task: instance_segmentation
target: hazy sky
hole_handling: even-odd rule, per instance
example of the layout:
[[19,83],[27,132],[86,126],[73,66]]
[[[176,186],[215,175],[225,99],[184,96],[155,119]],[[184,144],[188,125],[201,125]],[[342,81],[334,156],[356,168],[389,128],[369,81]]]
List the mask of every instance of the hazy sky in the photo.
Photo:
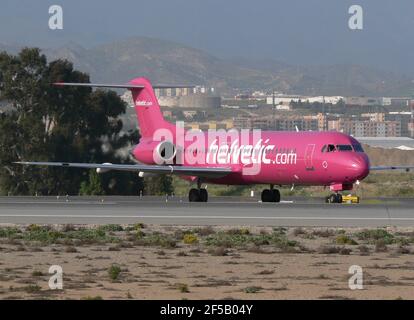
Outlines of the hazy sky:
[[[406,0],[232,0],[120,0],[116,1],[82,0],[1,0],[0,9],[0,43],[13,43],[46,47],[59,46],[71,41],[86,46],[91,46],[101,43],[133,36],[149,36],[178,42],[201,49],[220,57],[230,57],[235,56],[261,58],[272,58],[290,63],[309,64],[354,63],[368,65],[390,70],[414,72],[414,65],[412,61],[414,50],[414,0]],[[359,31],[351,31],[348,27],[349,14],[347,9],[353,4],[361,5],[364,10],[364,29]],[[63,8],[64,29],[52,31],[48,27],[49,14],[48,9],[51,4],[60,4]]]

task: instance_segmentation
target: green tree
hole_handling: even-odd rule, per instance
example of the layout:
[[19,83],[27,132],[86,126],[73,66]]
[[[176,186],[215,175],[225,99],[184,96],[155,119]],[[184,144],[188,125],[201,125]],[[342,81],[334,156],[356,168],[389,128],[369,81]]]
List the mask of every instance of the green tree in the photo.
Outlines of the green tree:
[[166,194],[170,195],[174,192],[173,181],[172,177],[169,175],[155,175],[157,176],[153,176],[144,178],[144,182],[145,184],[144,189],[144,193],[147,195],[166,195]]
[[[105,162],[124,163],[128,159],[118,151],[126,148],[138,140],[137,132],[122,133],[122,122],[118,117],[125,112],[125,104],[114,91],[94,91],[90,88],[82,87],[57,87],[50,84],[57,82],[89,82],[89,75],[73,69],[73,65],[65,60],[58,60],[48,63],[45,56],[41,54],[39,49],[25,48],[16,56],[0,52],[0,100],[5,100],[13,106],[12,111],[0,115],[0,193],[5,194],[32,194],[36,193],[49,194],[78,194],[82,182],[91,183],[89,170],[61,168],[44,168],[14,165],[13,161],[29,161]],[[108,187],[109,180],[103,176],[101,185],[105,192],[112,191],[116,193],[135,194],[142,183],[137,174],[123,174],[120,179],[130,179],[132,183],[118,183]],[[117,186],[130,189],[119,190]]]
[[79,193],[82,195],[103,195],[106,193],[105,192],[102,186],[102,183],[100,175],[95,171],[94,170],[90,170],[89,179],[89,181],[82,181],[80,187]]

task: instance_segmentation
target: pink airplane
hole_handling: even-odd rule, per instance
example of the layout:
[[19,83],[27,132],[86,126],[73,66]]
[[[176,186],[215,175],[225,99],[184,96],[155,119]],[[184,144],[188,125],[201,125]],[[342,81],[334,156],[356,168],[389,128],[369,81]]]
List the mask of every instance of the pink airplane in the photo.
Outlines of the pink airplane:
[[208,196],[207,189],[201,187],[203,183],[234,185],[268,184],[271,188],[262,190],[261,197],[262,202],[280,202],[280,191],[273,186],[329,186],[332,192],[327,201],[333,203],[342,203],[342,197],[339,191],[352,190],[354,184],[362,180],[373,170],[410,170],[413,166],[388,166],[372,167],[359,142],[351,136],[337,132],[291,132],[279,131],[247,132],[243,131],[213,132],[190,131],[166,121],[163,117],[153,88],[169,88],[178,86],[154,86],[145,78],[135,78],[125,85],[78,83],[55,83],[59,86],[77,86],[119,88],[125,88],[131,90],[141,135],[141,140],[130,152],[138,163],[130,165],[105,163],[101,164],[53,162],[18,162],[19,164],[28,165],[53,166],[96,169],[100,173],[111,170],[134,171],[142,176],[146,174],[176,174],[198,186],[189,191],[189,202],[207,202]]

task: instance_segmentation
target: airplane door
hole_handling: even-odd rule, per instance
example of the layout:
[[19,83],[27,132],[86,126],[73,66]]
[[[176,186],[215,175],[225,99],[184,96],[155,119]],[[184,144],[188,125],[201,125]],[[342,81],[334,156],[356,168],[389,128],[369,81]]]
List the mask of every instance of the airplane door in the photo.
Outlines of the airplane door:
[[313,161],[313,157],[315,148],[315,144],[308,144],[305,153],[305,164],[306,170],[312,171],[314,170]]

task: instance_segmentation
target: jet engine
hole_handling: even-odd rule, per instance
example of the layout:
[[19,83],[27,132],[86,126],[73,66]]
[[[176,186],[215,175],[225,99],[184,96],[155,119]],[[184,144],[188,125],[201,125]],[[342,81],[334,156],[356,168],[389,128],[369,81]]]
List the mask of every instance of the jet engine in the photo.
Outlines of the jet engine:
[[[106,168],[97,168],[96,171],[98,174],[104,173],[109,171],[112,169]],[[107,163],[102,163],[105,165],[109,165],[113,164],[111,163],[105,162]]]

